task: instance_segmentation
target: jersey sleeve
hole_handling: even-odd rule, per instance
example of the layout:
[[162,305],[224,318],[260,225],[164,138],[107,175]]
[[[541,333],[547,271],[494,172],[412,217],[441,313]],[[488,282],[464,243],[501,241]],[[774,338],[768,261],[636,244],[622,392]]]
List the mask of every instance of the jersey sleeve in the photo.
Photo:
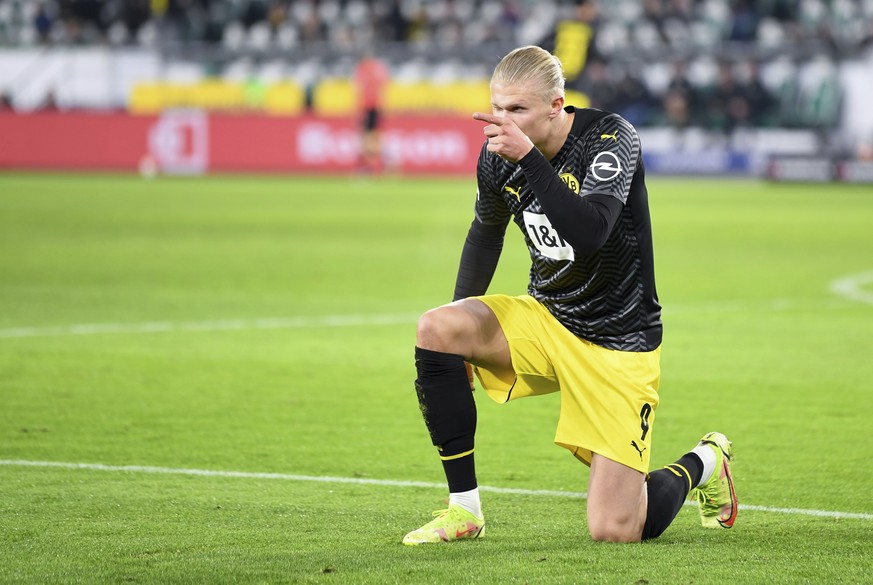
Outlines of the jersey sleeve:
[[480,223],[488,225],[507,225],[511,217],[511,213],[504,200],[495,176],[497,172],[494,163],[495,155],[491,155],[487,150],[487,142],[482,145],[477,166],[477,195],[475,207],[476,218]]
[[609,195],[617,199],[624,205],[627,201],[632,179],[637,167],[640,154],[640,141],[636,130],[629,122],[617,115],[609,115],[591,126],[584,138],[586,145],[586,158],[590,161],[580,193],[584,195],[595,194]]

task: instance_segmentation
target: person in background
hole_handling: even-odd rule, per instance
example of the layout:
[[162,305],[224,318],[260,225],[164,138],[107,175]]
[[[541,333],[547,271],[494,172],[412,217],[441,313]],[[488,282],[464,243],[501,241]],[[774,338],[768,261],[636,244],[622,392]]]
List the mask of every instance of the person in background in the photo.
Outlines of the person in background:
[[762,80],[759,63],[755,59],[750,59],[743,64],[743,73],[742,86],[751,111],[751,124],[756,127],[765,127],[774,125],[776,100]]
[[739,127],[750,127],[753,113],[749,100],[744,88],[737,80],[734,73],[734,63],[725,61],[719,64],[718,77],[715,85],[708,93],[706,108],[708,126],[729,134]]
[[618,102],[619,96],[616,86],[609,77],[608,73],[608,69],[605,63],[598,59],[591,60],[587,68],[587,74],[586,93],[590,99],[589,107],[605,110],[614,111]]
[[552,33],[540,42],[539,46],[555,55],[563,65],[566,91],[570,92],[568,97],[581,102],[580,97],[575,92],[585,95],[586,68],[593,59],[603,60],[596,50],[595,36],[598,18],[598,6],[596,0],[576,0],[576,6],[572,16],[558,21]]
[[361,154],[360,161],[361,169],[366,172],[376,172],[382,169],[383,165],[381,149],[381,122],[384,97],[390,78],[389,70],[385,64],[377,58],[371,49],[366,49],[357,65],[354,74],[354,83],[356,88],[358,101],[358,111],[361,117]]

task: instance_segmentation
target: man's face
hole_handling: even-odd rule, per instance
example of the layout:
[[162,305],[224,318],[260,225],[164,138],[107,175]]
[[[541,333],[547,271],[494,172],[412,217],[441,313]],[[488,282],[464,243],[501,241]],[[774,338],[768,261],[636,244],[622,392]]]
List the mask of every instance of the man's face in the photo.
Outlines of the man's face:
[[544,99],[540,88],[527,82],[511,85],[491,83],[491,90],[492,112],[494,116],[509,118],[528,136],[535,145],[541,145],[547,137],[550,130],[549,123],[552,112],[552,106],[550,102]]

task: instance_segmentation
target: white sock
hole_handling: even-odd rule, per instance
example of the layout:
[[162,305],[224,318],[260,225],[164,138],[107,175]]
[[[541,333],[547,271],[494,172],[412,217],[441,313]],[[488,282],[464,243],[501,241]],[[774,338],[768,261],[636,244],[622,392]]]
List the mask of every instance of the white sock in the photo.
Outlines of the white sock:
[[449,500],[449,504],[459,505],[460,506],[471,513],[478,518],[483,518],[478,487],[473,489],[465,492],[450,493]]
[[703,444],[698,444],[691,452],[697,455],[701,460],[703,464],[703,471],[700,482],[695,487],[701,485],[710,479],[715,469],[716,461],[716,455],[711,446]]

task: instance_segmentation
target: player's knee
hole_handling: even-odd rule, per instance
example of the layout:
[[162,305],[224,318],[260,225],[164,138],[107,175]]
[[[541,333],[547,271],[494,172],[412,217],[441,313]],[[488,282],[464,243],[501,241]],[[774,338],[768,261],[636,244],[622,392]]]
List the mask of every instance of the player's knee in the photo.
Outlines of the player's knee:
[[636,523],[629,521],[622,521],[619,519],[608,518],[594,519],[589,518],[588,529],[592,540],[606,542],[618,543],[637,542],[641,540],[641,529]]
[[439,307],[428,311],[419,318],[417,329],[417,345],[425,349],[450,353],[461,353],[459,343],[463,335],[464,329],[462,321],[456,311],[449,307]]

